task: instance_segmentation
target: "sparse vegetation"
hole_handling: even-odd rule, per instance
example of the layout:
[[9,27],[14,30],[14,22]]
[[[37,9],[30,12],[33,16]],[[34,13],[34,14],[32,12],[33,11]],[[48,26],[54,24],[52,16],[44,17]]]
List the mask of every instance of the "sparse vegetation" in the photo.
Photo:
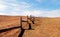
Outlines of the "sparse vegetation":
[[[23,37],[60,37],[60,18],[44,18],[46,17],[42,18],[36,17],[35,20],[35,24],[32,24],[32,28],[35,30],[25,30]],[[20,17],[18,16],[0,16],[0,30],[6,28],[16,26],[20,26]],[[9,30],[1,33],[0,31],[0,37],[18,37],[19,34],[21,30],[19,29],[21,28],[17,28],[15,29]],[[23,28],[27,28],[29,27],[25,24],[27,23],[23,23]],[[23,16],[22,15],[23,19],[27,18],[24,16]]]

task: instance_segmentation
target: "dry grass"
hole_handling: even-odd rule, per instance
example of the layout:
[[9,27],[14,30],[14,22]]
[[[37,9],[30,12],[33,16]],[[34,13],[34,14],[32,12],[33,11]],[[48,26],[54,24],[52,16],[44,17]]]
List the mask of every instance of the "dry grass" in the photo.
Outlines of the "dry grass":
[[[35,18],[35,24],[32,24],[32,28],[35,30],[25,30],[25,32],[23,36],[24,37],[60,37],[60,18]],[[18,16],[13,17],[11,16],[0,16],[0,29],[11,27],[16,26],[21,26],[19,25],[20,23],[20,17]],[[2,33],[0,33],[0,37],[18,37],[19,34],[21,30],[18,28],[17,29],[13,29]],[[27,27],[25,22],[24,24],[23,22],[24,26],[22,27]],[[23,17],[23,19],[25,18],[27,17]]]

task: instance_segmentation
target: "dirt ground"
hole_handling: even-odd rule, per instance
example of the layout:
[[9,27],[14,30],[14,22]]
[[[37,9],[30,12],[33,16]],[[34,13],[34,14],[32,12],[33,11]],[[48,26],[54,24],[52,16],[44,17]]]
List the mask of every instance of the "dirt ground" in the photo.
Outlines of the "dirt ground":
[[[44,18],[46,17],[42,18],[43,17],[37,18],[36,16],[35,20],[35,24],[32,24],[32,29],[34,30],[25,30],[24,35],[23,33],[23,37],[60,37],[60,18]],[[20,17],[18,16],[12,16],[14,17],[10,16],[0,16],[0,30],[7,28],[15,27],[16,26],[20,26]],[[9,30],[7,31],[3,31],[5,32],[0,31],[0,37],[18,37],[21,32],[21,29],[20,28],[16,28],[14,29]],[[28,28],[28,26],[26,26],[26,23],[23,23],[23,28]],[[23,17],[24,20],[26,17]]]

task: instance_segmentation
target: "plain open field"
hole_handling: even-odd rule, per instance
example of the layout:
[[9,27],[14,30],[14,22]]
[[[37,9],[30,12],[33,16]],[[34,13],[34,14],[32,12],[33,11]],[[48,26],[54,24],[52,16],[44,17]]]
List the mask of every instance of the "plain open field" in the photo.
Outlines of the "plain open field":
[[[35,30],[25,30],[24,35],[23,33],[23,37],[60,37],[60,18],[41,18],[43,17],[37,18],[36,16],[35,20],[35,24],[32,24],[32,28]],[[0,16],[0,30],[6,28],[17,26],[20,26],[20,17],[18,16],[12,16],[14,17],[10,16]],[[17,29],[13,29],[3,32],[0,31],[0,37],[18,37],[18,35],[19,35],[21,30],[19,29],[21,28],[15,28]],[[27,28],[26,23],[23,23],[24,26],[22,26],[26,28],[26,26]],[[23,16],[22,15],[23,19],[27,18],[24,16]]]

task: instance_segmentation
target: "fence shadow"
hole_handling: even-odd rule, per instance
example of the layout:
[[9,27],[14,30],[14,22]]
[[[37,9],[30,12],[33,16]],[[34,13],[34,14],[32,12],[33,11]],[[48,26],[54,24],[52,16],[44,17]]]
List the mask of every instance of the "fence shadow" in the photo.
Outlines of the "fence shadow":
[[22,37],[25,31],[25,29],[21,29],[21,32],[18,37]]
[[2,29],[1,28],[0,33],[1,33],[11,30],[16,29],[21,27],[19,26],[10,28]]
[[[20,18],[20,24],[21,26],[13,27],[11,28],[1,29],[0,32],[1,33],[8,31],[19,28],[21,28],[21,32],[18,37],[22,37],[25,31],[26,30],[33,30],[31,26],[31,23],[28,22],[28,18],[27,16],[27,21],[23,21],[21,16]],[[22,22],[27,22],[25,23],[29,24],[29,28],[28,29],[23,29],[22,27]],[[34,20],[35,18],[30,17],[31,22],[34,24]]]

